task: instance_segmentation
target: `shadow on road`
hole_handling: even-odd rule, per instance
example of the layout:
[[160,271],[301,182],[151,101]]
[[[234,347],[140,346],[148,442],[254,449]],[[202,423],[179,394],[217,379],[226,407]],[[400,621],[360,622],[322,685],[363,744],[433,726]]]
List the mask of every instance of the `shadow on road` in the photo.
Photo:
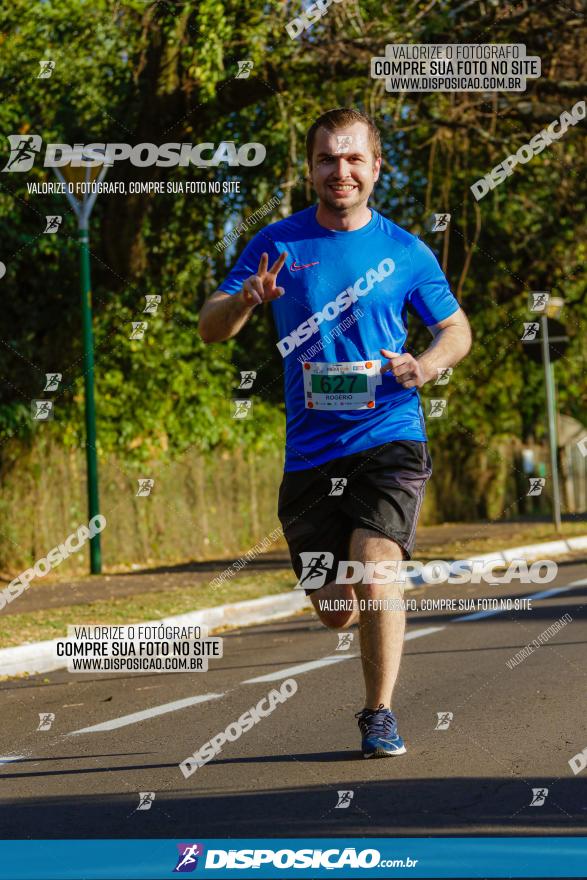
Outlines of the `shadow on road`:
[[[130,572],[123,572],[116,575],[116,577],[123,577],[143,575],[184,573],[200,572],[208,573],[230,569],[234,562],[240,557],[236,556],[231,558],[200,561],[191,561],[186,563],[163,565],[141,569],[137,568]],[[291,562],[287,551],[274,551],[257,556],[247,564],[246,571],[252,573],[276,570],[291,569]]]
[[[138,794],[34,798],[0,803],[2,838],[144,838],[268,837],[421,835],[470,834],[543,834],[549,831],[564,835],[582,835],[585,831],[587,780],[578,778],[524,780],[520,779],[480,778],[384,779],[373,781],[316,785],[243,793],[213,793],[205,790],[205,775],[186,792],[158,792],[151,810],[137,812]],[[244,763],[274,761],[277,774],[280,763],[293,760],[306,764],[356,761],[357,752],[262,756]],[[337,809],[337,789],[354,789],[354,797],[348,809]],[[549,789],[544,806],[530,807],[533,787]],[[382,777],[390,773],[386,761],[379,761]],[[110,769],[121,772],[136,768],[122,766]]]

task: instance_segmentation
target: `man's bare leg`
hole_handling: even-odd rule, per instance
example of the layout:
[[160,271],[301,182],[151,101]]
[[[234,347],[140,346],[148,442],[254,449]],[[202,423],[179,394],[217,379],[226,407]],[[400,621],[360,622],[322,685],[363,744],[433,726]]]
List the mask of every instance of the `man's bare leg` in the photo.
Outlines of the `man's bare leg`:
[[[359,626],[361,653],[366,694],[365,707],[375,709],[380,705],[390,709],[394,686],[398,676],[402,653],[405,628],[405,611],[402,606],[403,589],[397,582],[389,584],[357,584],[354,589],[359,600],[364,599],[366,607],[360,611]],[[350,558],[364,562],[395,561],[399,563],[403,558],[403,552],[397,543],[374,531],[362,528],[353,530],[350,546]],[[387,600],[388,609],[368,608],[369,600],[378,604],[378,600]]]
[[[382,585],[374,584],[338,585],[332,582],[311,594],[310,598],[319,617],[328,628],[345,629],[358,622],[366,694],[365,707],[375,709],[381,704],[389,708],[400,665],[405,628],[405,612],[401,607],[403,591],[398,583]],[[398,544],[374,531],[366,529],[355,529],[352,534],[349,551],[349,559],[363,562],[398,561],[403,560],[403,553]],[[387,600],[388,610],[368,609],[358,610],[357,598],[366,600]],[[320,603],[335,600],[345,600],[346,609],[330,610]]]
[[[359,622],[358,602],[353,587],[347,584],[338,585],[332,581],[309,595],[316,612],[321,620],[330,629],[346,629]],[[328,608],[328,604],[335,600],[344,600],[347,610],[332,610]]]

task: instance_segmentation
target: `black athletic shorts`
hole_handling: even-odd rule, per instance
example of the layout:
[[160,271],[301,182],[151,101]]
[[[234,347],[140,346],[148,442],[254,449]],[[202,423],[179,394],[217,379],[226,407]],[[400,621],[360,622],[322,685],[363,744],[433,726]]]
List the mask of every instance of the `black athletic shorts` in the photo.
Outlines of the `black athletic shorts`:
[[325,552],[333,554],[332,572],[336,571],[338,561],[348,559],[350,534],[354,528],[372,529],[393,540],[402,548],[405,559],[410,559],[414,544],[416,526],[426,484],[432,472],[432,464],[426,442],[399,440],[329,461],[317,467],[285,473],[279,492],[278,513],[289,548],[293,568],[299,580],[309,557],[301,558],[300,553],[318,555]]

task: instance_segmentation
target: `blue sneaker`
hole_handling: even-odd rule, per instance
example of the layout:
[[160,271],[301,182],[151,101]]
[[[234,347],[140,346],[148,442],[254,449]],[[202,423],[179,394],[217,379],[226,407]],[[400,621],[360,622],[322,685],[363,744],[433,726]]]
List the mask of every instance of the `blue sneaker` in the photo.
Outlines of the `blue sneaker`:
[[406,754],[406,748],[403,740],[397,731],[397,721],[392,711],[380,704],[377,710],[365,709],[355,715],[358,720],[358,725],[362,734],[362,749],[364,758],[377,757],[385,757]]

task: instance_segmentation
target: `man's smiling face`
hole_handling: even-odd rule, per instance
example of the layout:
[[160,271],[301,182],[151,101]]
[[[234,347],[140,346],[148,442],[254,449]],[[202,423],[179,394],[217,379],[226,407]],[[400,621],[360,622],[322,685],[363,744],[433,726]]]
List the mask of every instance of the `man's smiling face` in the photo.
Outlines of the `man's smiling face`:
[[374,156],[366,125],[361,122],[356,122],[350,126],[338,129],[332,132],[321,126],[316,133],[311,170],[312,183],[321,202],[331,210],[341,213],[352,213],[355,209],[363,207],[367,203],[379,174],[381,159]]

